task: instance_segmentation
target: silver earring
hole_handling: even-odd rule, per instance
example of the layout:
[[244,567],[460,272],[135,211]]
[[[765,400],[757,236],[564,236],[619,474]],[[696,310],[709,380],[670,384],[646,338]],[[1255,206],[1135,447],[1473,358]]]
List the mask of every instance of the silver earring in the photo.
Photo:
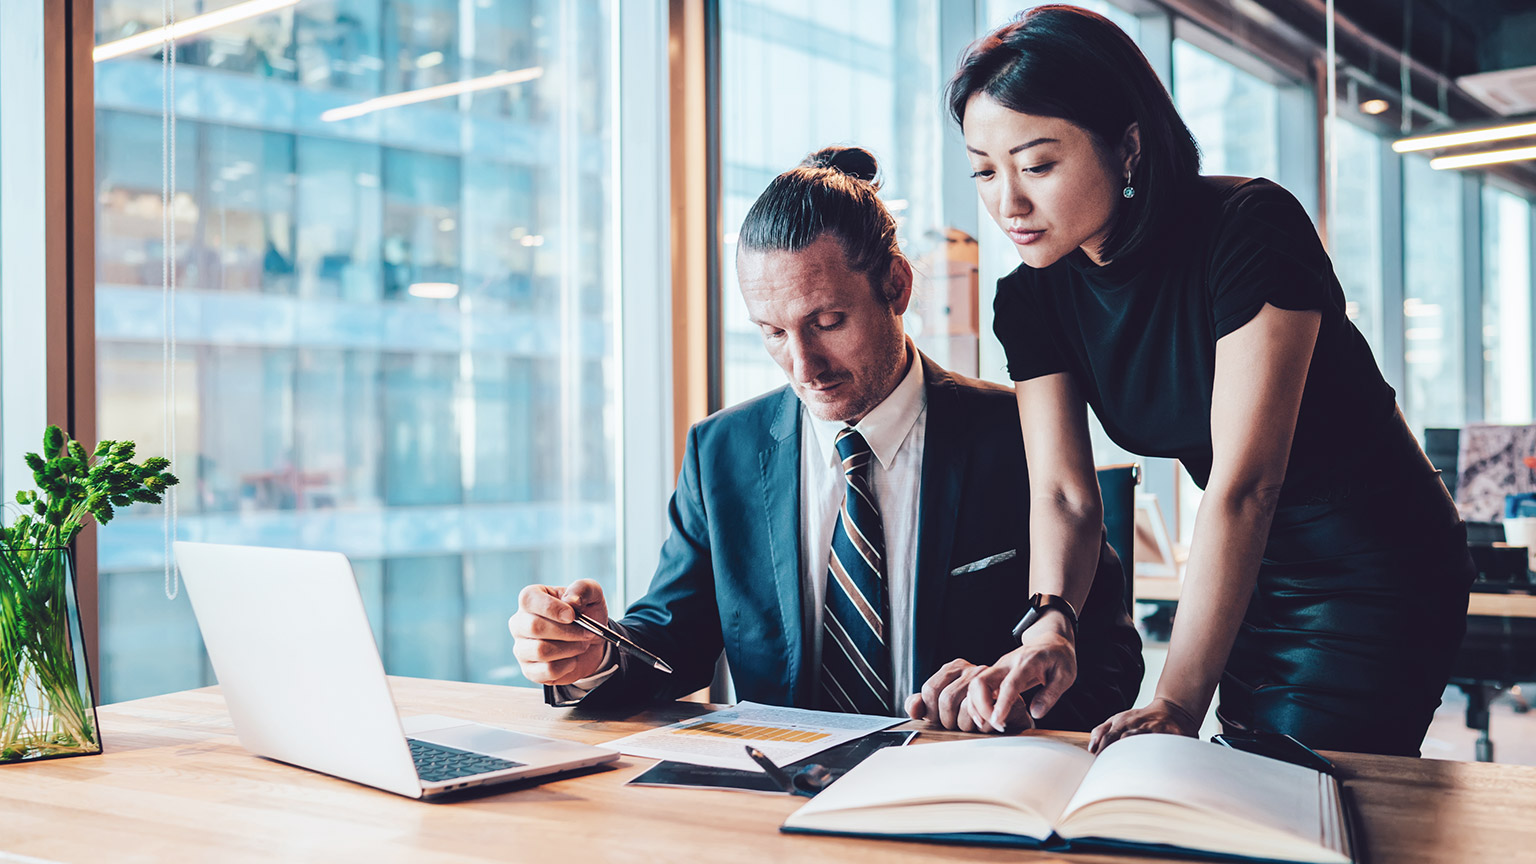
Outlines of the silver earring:
[[1129,199],[1133,198],[1136,193],[1135,187],[1128,183],[1122,191],[1123,198]]

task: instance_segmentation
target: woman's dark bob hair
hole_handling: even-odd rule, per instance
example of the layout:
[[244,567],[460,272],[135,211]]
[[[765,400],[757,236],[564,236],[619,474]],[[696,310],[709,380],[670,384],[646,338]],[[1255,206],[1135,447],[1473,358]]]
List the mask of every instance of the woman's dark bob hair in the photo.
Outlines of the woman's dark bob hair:
[[982,93],[1015,112],[1063,119],[1088,131],[1103,152],[1115,154],[1132,122],[1139,126],[1141,155],[1131,179],[1136,197],[1121,200],[1100,257],[1111,261],[1135,252],[1162,226],[1174,221],[1182,198],[1199,175],[1199,152],[1195,140],[1177,112],[1168,93],[1133,40],[1108,19],[1089,11],[1068,5],[1046,5],[1029,10],[971,45],[945,90],[950,113],[963,130],[966,109],[972,97]]
[[832,232],[841,242],[850,269],[867,277],[878,300],[890,304],[893,292],[888,277],[892,261],[901,254],[897,240],[897,224],[877,195],[880,188],[878,163],[871,152],[854,146],[829,146],[807,156],[798,166],[777,176],[749,209],[738,235],[738,250],[798,252],[813,244],[823,233]]

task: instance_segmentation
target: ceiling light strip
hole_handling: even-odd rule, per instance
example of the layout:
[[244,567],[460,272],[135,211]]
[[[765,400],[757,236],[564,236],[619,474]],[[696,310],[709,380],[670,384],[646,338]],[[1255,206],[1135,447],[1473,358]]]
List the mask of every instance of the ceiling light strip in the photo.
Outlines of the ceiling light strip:
[[1406,138],[1394,142],[1392,146],[1394,151],[1402,153],[1459,146],[1536,135],[1536,121],[1465,131],[1433,134]]
[[530,67],[524,69],[500,72],[482,77],[374,98],[356,104],[328,110],[321,114],[321,120],[328,122],[356,118],[376,111],[444,98],[476,91],[503,87],[536,79],[543,75],[543,67]]
[[1525,160],[1536,159],[1536,146],[1461,155],[1439,157],[1430,160],[1431,168],[1440,170],[1465,168]]
[[297,4],[300,0],[247,0],[218,10],[179,21],[167,27],[160,27],[139,33],[129,37],[95,46],[93,50],[93,62],[100,62],[158,46],[170,40],[180,40],[212,29],[272,12]]

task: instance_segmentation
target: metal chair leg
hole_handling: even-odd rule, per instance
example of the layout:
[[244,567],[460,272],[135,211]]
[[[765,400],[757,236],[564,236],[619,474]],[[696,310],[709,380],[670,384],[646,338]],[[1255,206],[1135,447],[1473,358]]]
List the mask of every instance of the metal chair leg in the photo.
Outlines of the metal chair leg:
[[1466,712],[1466,727],[1480,732],[1474,748],[1476,762],[1493,762],[1493,746],[1490,736],[1490,721],[1489,704],[1493,696],[1497,694],[1499,688],[1480,683],[1459,684],[1468,697]]
[[1490,739],[1488,730],[1485,727],[1480,733],[1479,737],[1475,743],[1475,760],[1479,762],[1493,762],[1493,744]]

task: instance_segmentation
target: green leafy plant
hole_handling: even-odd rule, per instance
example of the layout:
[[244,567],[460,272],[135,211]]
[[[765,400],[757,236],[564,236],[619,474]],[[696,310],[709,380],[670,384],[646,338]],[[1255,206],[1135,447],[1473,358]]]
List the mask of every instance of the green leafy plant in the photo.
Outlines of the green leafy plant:
[[38,488],[17,492],[15,500],[24,510],[9,526],[0,525],[0,762],[98,751],[88,692],[80,672],[83,663],[71,639],[68,584],[69,546],[90,518],[105,525],[123,508],[135,503],[160,503],[167,488],[178,483],[165,458],[155,457],[134,463],[135,445],[130,441],[102,441],[89,453],[81,442],[70,440],[57,425],[46,428],[41,452],[24,455]]

